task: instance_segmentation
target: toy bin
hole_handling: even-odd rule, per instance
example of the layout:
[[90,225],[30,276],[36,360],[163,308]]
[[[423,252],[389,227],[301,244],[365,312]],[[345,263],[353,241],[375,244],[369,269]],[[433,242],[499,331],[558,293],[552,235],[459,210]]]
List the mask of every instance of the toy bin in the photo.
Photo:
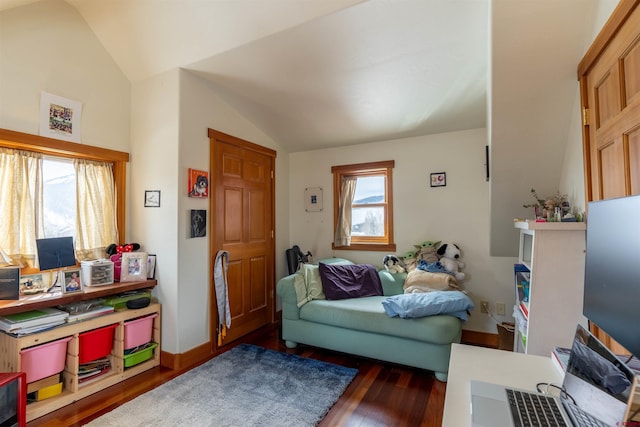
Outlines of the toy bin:
[[153,343],[149,346],[139,351],[123,356],[124,362],[124,367],[127,368],[131,367],[146,361],[152,358],[154,350],[157,346],[157,343]]
[[128,350],[147,343],[152,340],[153,325],[154,319],[159,315],[156,313],[151,315],[124,322],[124,349]]
[[114,331],[118,324],[114,324],[108,326],[81,333],[79,335],[79,364],[83,364],[89,362],[108,356],[111,352],[113,345]]
[[29,383],[57,374],[64,370],[66,360],[67,348],[67,344],[72,338],[68,337],[36,346],[23,349],[20,352],[21,362],[21,366],[20,370],[26,373],[27,381]]

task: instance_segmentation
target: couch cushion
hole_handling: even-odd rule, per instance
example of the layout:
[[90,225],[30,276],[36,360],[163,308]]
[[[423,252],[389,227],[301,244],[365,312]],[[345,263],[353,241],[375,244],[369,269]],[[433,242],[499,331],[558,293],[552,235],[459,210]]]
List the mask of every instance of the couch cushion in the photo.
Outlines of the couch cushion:
[[322,285],[319,272],[318,265],[302,263],[295,275],[294,287],[295,289],[297,300],[297,306],[300,307],[309,301],[316,299],[324,299],[326,298],[323,292]]
[[411,319],[404,319],[397,317],[392,318],[388,317],[381,303],[387,297],[381,296],[370,296],[372,297],[354,298],[334,301],[326,300],[315,300],[311,301],[300,308],[300,319],[345,328],[395,336],[438,344],[449,344],[458,338],[461,328],[461,321],[456,317],[445,315],[433,316]]
[[382,287],[378,273],[373,265],[365,264],[341,265],[332,265],[320,263],[319,268],[323,291],[327,299],[332,300],[338,300],[348,298],[354,298],[378,295],[383,295]]

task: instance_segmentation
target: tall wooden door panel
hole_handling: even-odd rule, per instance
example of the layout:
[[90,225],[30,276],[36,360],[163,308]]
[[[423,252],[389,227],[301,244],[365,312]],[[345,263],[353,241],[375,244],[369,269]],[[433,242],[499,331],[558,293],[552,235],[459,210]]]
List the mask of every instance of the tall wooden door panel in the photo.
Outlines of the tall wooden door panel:
[[[607,199],[640,194],[640,0],[621,0],[608,21],[578,66],[578,75],[581,87],[581,100],[583,111],[583,133],[585,157],[585,177],[587,201]],[[601,340],[617,351],[624,350],[594,324],[591,328]]]
[[[229,252],[229,261],[227,277],[231,327],[222,343],[228,343],[272,322],[274,318],[274,204],[273,175],[275,152],[231,136],[210,130],[212,159],[212,223],[213,234],[211,252],[214,256],[220,249]],[[217,316],[213,315],[212,330],[214,334],[217,326]],[[212,312],[216,311],[216,305],[212,303]]]

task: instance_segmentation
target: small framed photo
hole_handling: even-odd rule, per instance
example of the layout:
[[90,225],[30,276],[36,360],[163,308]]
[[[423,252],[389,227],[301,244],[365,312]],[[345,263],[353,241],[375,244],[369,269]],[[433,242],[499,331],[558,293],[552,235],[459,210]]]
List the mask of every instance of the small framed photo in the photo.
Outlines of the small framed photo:
[[147,281],[147,261],[148,256],[146,252],[122,252],[120,282],[133,281]]
[[149,254],[147,260],[147,279],[151,280],[155,278],[156,258],[156,254]]
[[160,191],[158,190],[146,190],[145,193],[144,203],[144,207],[160,207]]
[[430,176],[430,186],[433,187],[442,187],[446,186],[446,172],[440,172],[436,173],[431,173]]
[[314,187],[310,188],[305,188],[305,211],[310,212],[319,212],[323,210],[323,191],[321,187]]
[[62,285],[63,289],[63,293],[81,292],[83,288],[82,284],[81,279],[80,269],[71,269],[69,270],[65,270],[62,272],[63,276],[63,283]]
[[81,143],[82,103],[45,92],[41,92],[40,107],[40,135],[46,137],[58,139],[77,143]]
[[49,284],[44,282],[42,274],[34,274],[30,275],[21,275],[20,280],[20,295],[29,295],[46,292],[49,288]]
[[190,225],[191,223],[190,232],[190,238],[206,237],[206,226],[207,210],[190,210]]
[[209,181],[208,172],[189,168],[188,171],[188,196],[196,198],[207,198],[208,196]]

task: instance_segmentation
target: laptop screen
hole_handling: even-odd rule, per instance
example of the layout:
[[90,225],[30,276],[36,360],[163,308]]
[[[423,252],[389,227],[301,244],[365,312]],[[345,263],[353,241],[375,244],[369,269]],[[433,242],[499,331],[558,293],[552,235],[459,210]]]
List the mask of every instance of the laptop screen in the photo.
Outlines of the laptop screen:
[[623,425],[635,387],[635,381],[634,372],[622,362],[606,347],[586,329],[578,324],[563,384],[564,398],[575,404],[584,411],[604,422],[608,425]]

